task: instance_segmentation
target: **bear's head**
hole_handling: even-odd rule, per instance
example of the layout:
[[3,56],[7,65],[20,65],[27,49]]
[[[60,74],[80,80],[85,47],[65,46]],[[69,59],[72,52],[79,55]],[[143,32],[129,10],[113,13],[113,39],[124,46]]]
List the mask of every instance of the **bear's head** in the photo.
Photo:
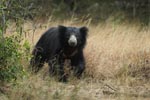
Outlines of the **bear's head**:
[[86,42],[87,32],[88,34],[88,28],[86,27],[79,27],[81,28],[73,27],[59,26],[58,27],[60,39],[60,42],[65,46],[73,48],[78,47],[79,47],[83,48]]

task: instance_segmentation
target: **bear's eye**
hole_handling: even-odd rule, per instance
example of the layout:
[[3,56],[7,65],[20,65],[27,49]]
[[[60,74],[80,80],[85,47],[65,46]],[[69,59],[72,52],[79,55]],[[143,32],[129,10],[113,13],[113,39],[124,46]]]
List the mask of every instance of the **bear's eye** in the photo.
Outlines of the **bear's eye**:
[[69,36],[64,37],[67,39],[68,39],[71,37]]
[[80,41],[80,39],[81,41],[80,36],[76,35],[76,39]]

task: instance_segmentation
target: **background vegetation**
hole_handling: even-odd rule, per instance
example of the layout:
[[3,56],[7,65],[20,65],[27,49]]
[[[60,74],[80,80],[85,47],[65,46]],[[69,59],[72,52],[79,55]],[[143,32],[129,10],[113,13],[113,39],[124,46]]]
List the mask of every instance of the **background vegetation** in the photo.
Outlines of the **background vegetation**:
[[[25,100],[29,99],[30,100],[52,99],[57,100],[86,100],[113,99],[124,100],[133,99],[144,99],[150,97],[150,86],[149,82],[150,76],[150,69],[149,65],[150,53],[150,40],[149,36],[150,30],[150,4],[149,0],[85,0],[62,0],[1,0],[0,3],[0,99],[5,100],[5,99],[18,100],[22,99]],[[69,83],[65,84],[56,82],[55,79],[49,77],[47,64],[41,72],[36,75],[31,75],[27,69],[30,57],[30,53],[35,44],[43,32],[50,27],[59,25],[60,24],[71,26],[87,26],[90,30],[88,39],[88,43],[85,49],[85,53],[87,66],[84,76],[80,81],[71,76],[69,79]]]
[[65,18],[73,15],[78,17],[82,17],[86,18],[83,20],[86,20],[87,18],[91,18],[95,21],[104,21],[111,17],[115,17],[112,19],[115,20],[119,19],[122,21],[126,20],[127,19],[131,21],[132,20],[138,20],[143,23],[147,25],[149,22],[149,1],[147,0],[125,0],[86,0],[86,2],[83,0],[42,0],[42,2],[41,2],[38,0],[37,1],[33,1],[33,6],[35,6],[40,9],[38,10],[41,12],[41,16],[48,17],[51,15],[53,15],[56,17],[61,18]]

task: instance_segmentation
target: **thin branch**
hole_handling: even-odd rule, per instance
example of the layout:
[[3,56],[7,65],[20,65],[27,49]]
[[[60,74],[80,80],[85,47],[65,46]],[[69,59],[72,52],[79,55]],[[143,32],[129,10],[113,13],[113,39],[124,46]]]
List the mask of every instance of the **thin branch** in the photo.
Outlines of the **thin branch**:
[[2,36],[5,37],[3,36],[6,31],[5,28],[6,30],[6,19],[5,14],[3,8],[2,11]]

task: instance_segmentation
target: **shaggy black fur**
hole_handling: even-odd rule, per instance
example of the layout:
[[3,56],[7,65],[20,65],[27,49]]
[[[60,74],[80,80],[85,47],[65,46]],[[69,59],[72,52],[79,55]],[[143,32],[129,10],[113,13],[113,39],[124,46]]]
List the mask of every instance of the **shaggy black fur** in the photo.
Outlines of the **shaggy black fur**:
[[[57,60],[57,66],[59,70],[58,74],[60,75],[60,81],[66,81],[66,76],[64,72],[64,62],[66,59],[70,59],[71,61],[71,65],[74,71],[76,77],[77,76],[79,78],[84,70],[85,68],[85,61],[83,53],[83,49],[86,43],[86,39],[88,30],[86,27],[76,28],[77,27],[73,27],[57,26],[59,27],[55,27],[51,28],[43,34],[37,43],[32,53],[33,57],[31,59],[30,64],[34,72],[38,72],[42,67],[45,62],[48,62],[50,67],[50,74],[54,74],[56,67],[52,66],[51,60],[52,61],[56,57],[55,64]],[[69,37],[73,34],[76,36],[77,40],[77,45],[74,47],[69,46],[68,41]]]

